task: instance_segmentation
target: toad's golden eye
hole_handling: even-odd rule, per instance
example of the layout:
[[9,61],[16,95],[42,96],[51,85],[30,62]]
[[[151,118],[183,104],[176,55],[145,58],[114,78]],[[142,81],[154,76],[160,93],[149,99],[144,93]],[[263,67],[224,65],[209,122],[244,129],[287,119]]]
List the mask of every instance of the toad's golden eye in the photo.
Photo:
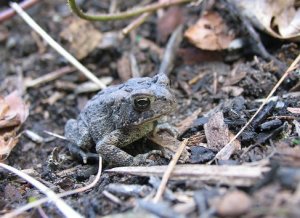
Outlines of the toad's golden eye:
[[134,108],[139,111],[144,111],[150,108],[150,104],[151,104],[150,98],[146,97],[142,97],[134,99]]

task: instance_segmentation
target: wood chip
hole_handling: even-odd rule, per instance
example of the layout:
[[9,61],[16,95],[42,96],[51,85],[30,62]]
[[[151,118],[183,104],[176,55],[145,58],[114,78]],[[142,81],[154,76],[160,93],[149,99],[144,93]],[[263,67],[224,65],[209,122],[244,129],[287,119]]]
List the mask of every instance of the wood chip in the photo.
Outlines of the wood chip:
[[208,123],[204,124],[204,128],[207,141],[208,148],[210,148],[214,150],[218,150],[218,151],[226,145],[229,141],[229,130],[227,126],[224,122],[223,112],[217,112],[210,117]]
[[300,108],[297,108],[287,107],[287,110],[292,113],[296,114],[300,114]]

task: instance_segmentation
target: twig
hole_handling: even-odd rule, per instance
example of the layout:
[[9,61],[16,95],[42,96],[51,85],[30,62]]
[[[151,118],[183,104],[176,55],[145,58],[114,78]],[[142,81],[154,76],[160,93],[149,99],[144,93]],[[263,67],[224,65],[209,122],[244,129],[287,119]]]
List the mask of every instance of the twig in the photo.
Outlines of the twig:
[[[232,186],[250,187],[263,177],[263,173],[269,172],[270,168],[264,165],[257,165],[257,162],[255,166],[243,165],[221,165],[187,164],[176,165],[172,173],[171,180],[176,181],[200,181],[206,184],[215,184],[213,185],[222,184]],[[116,173],[126,175],[134,175],[144,177],[149,177],[153,176],[158,177],[163,177],[169,166],[137,166],[133,167],[119,167],[107,170],[105,171],[111,173]]]
[[[12,9],[10,8],[5,10],[1,12],[0,13],[0,24],[5,21],[9,19],[15,15],[17,13]],[[22,2],[21,1],[20,6],[21,8],[26,9],[31,7],[39,1],[40,0],[26,0]]]
[[[3,163],[0,163],[0,167],[1,167],[17,175],[25,180],[34,186],[38,189],[48,197],[47,199],[52,201],[56,206],[66,217],[70,217],[81,218],[82,216],[78,213],[75,211],[68,205],[56,194],[50,189],[43,184],[32,177],[21,171],[17,170],[17,169]],[[3,218],[13,217],[11,216],[10,216],[4,215]]]
[[185,139],[180,145],[178,149],[170,162],[162,178],[162,180],[155,196],[153,200],[154,203],[157,203],[160,199],[162,196],[167,184],[169,178],[178,160],[186,145],[188,141],[188,139]]
[[180,25],[175,30],[168,41],[162,60],[159,68],[158,73],[163,73],[167,75],[169,75],[174,66],[175,56],[176,58],[176,53],[179,47],[183,37],[183,27],[184,26]]
[[215,158],[217,159],[222,156],[224,151],[225,151],[230,147],[235,146],[231,143],[233,143],[233,141],[237,139],[241,133],[245,130],[258,114],[266,104],[277,89],[285,79],[291,71],[295,69],[296,67],[296,66],[300,60],[300,53],[297,57],[285,72],[277,83],[273,88],[266,98],[264,100],[258,109],[255,113],[249,120],[241,130],[231,139],[229,143],[224,146],[216,155]]
[[105,190],[102,192],[103,195],[113,202],[119,205],[122,205],[122,201],[117,197],[109,192]]
[[39,215],[43,218],[49,218],[45,212],[41,207],[36,208],[38,209]]
[[28,87],[34,87],[40,85],[40,84],[48,82],[56,79],[64,75],[75,71],[75,68],[70,66],[66,66],[66,67],[61,68],[49,73],[42,76],[36,79],[26,82],[25,86]]
[[146,6],[130,10],[123,12],[111,14],[102,14],[94,15],[83,13],[82,10],[77,7],[75,0],[68,0],[68,3],[72,11],[78,16],[83,19],[89,20],[92,21],[107,21],[125,19],[140,15],[147,12],[153,12],[161,8],[164,8],[169,7],[175,5],[187,3],[194,1],[195,0],[181,0],[163,1],[156,3],[150,4]]
[[24,20],[29,26],[33,29],[51,46],[60,54],[64,57],[75,67],[84,74],[84,75],[103,89],[107,86],[101,82],[96,76],[85,67],[75,58],[60,45],[43,30],[17,3],[10,3],[10,5]]
[[141,15],[127,26],[121,31],[123,35],[127,35],[130,32],[135,29],[146,21],[147,19],[152,13],[148,12],[149,13],[145,13]]
[[[86,191],[86,190],[90,189],[96,185],[100,178],[102,170],[102,158],[99,154],[99,165],[97,174],[93,182],[86,186],[76,189],[61,193],[57,194],[55,194],[59,197],[64,197],[66,196],[75,194]],[[38,206],[48,201],[49,201],[49,197],[45,198],[43,198],[33,202],[27,204],[9,213],[5,214],[2,218],[11,218],[15,217],[19,215],[25,211]]]
[[47,134],[55,137],[58,138],[65,140],[67,140],[67,138],[61,135],[48,131],[44,130],[45,133]]

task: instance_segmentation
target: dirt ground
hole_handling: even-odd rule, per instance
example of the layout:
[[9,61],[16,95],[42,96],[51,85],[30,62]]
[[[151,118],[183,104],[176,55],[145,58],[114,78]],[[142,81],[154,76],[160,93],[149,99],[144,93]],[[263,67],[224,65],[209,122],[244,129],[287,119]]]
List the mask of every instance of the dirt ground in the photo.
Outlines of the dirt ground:
[[[146,177],[103,172],[97,185],[89,191],[64,198],[67,204],[86,217],[93,217],[116,214],[141,216],[180,217],[300,217],[300,168],[300,129],[299,120],[300,96],[299,67],[292,72],[274,94],[275,98],[265,106],[263,110],[238,139],[241,147],[227,160],[223,160],[213,164],[229,166],[261,164],[271,169],[253,184],[244,186],[227,183],[185,179],[169,181],[167,190],[162,201],[158,204],[142,201],[154,194],[159,182],[158,177]],[[37,179],[56,192],[61,192],[84,186],[92,181],[97,171],[97,165],[93,164],[84,165],[70,156],[66,141],[46,134],[45,130],[64,136],[64,126],[68,119],[77,117],[80,110],[97,91],[79,92],[78,87],[88,80],[78,71],[74,70],[55,80],[27,88],[25,83],[49,73],[68,67],[69,63],[48,45],[17,15],[0,25],[0,95],[4,97],[15,90],[21,91],[23,100],[30,105],[28,117],[18,132],[30,130],[44,138],[39,144],[33,141],[24,133],[20,135],[19,141],[4,163],[19,169],[27,169]],[[262,42],[273,57],[280,61],[281,66],[253,52],[250,45],[236,54],[220,52],[207,52],[197,49],[185,39],[181,42],[174,63],[174,67],[169,76],[178,103],[177,108],[168,118],[169,123],[178,127],[198,110],[190,125],[179,135],[179,140],[189,138],[187,149],[190,155],[184,164],[205,164],[212,160],[220,149],[206,146],[209,142],[207,126],[208,118],[221,110],[224,122],[232,134],[237,133],[255,112],[289,65],[299,55],[299,44],[279,41],[262,34]],[[152,76],[156,74],[160,65],[162,53],[166,46],[168,37],[163,36],[159,29],[157,14],[153,13],[146,22],[121,41],[119,45],[111,48],[96,48],[80,61],[98,77],[113,77],[112,84],[119,84],[131,77],[127,68],[130,55],[134,54],[141,76]],[[71,21],[78,18],[72,13],[64,0],[41,1],[27,11],[57,42],[72,52],[71,45],[62,36],[62,32],[68,28]],[[31,199],[38,199],[44,196],[27,182],[0,168],[0,216],[25,204]],[[20,217],[41,217],[43,210],[50,218],[63,216],[53,204],[47,203],[41,207],[26,212]],[[120,30],[133,20],[129,19],[120,21],[93,22],[92,26],[98,31],[104,32]],[[92,9],[96,11],[108,11],[111,1],[92,1],[78,1],[83,9]],[[200,6],[186,8],[182,20],[185,29],[196,20],[200,12]],[[137,151],[142,152],[151,142],[147,140],[142,140],[132,146],[143,144]],[[128,1],[119,5],[121,10],[132,7],[136,1]],[[113,188],[113,184],[128,184],[124,190]],[[107,192],[112,194],[120,201],[113,201],[111,197],[107,197]],[[169,162],[166,158],[158,157],[163,165]],[[136,39],[147,39],[146,47]],[[140,212],[135,206],[137,205],[145,211]],[[298,112],[291,112],[291,108],[298,109]],[[1,6],[0,10],[4,10],[7,6]]]

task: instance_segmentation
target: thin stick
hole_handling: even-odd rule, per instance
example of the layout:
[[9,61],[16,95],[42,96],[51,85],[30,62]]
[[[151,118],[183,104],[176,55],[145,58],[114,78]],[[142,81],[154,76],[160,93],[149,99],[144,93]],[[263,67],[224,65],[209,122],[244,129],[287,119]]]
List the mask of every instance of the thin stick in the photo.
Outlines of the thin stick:
[[149,13],[145,13],[141,15],[135,20],[127,26],[121,31],[123,35],[127,35],[130,32],[138,27],[146,21],[147,19],[152,13],[148,12]]
[[162,180],[155,196],[153,200],[154,203],[157,203],[160,199],[162,196],[167,184],[169,178],[178,160],[186,145],[188,141],[188,139],[185,139],[180,145],[178,149],[170,162],[162,178]]
[[300,53],[297,57],[285,72],[266,98],[262,103],[258,109],[255,113],[249,120],[241,130],[232,138],[228,144],[227,144],[217,153],[215,158],[217,158],[218,159],[221,155],[222,157],[223,152],[227,150],[227,148],[232,146],[233,141],[237,139],[240,134],[246,129],[253,120],[266,104],[277,89],[285,79],[291,71],[295,69],[296,66],[300,60]]
[[[1,12],[0,13],[0,24],[5,21],[9,19],[15,15],[16,13],[13,9],[9,8],[5,10]],[[26,9],[31,7],[39,1],[40,0],[25,0],[20,3],[21,8]]]
[[78,16],[83,19],[89,20],[92,21],[107,21],[125,19],[140,15],[147,12],[153,12],[161,8],[164,8],[169,7],[175,5],[187,3],[194,1],[195,0],[175,0],[163,1],[156,3],[150,4],[146,6],[130,10],[123,12],[111,14],[102,14],[94,15],[83,13],[82,10],[77,7],[75,0],[68,0],[68,3],[72,11]]
[[61,135],[48,131],[44,130],[45,133],[52,136],[65,140],[67,140],[67,138]]
[[106,85],[101,82],[94,74],[85,67],[75,58],[60,45],[39,26],[17,3],[10,3],[10,5],[29,26],[33,29],[53,48],[60,54],[64,57],[75,67],[81,72],[89,79],[98,85],[102,89],[106,88]]
[[103,195],[113,202],[119,205],[122,205],[122,201],[117,197],[109,192],[105,190],[102,192]]
[[[102,159],[100,155],[99,156],[99,165],[97,174],[95,178],[92,183],[91,183],[86,186],[76,189],[68,191],[62,193],[56,194],[59,197],[64,197],[70,195],[75,194],[86,191],[86,190],[90,189],[96,185],[100,179],[101,174],[102,170]],[[50,200],[49,197],[46,197],[33,202],[27,204],[19,208],[4,215],[2,218],[11,218],[15,217],[19,215],[25,211],[38,206]]]
[[165,49],[161,63],[159,68],[158,73],[163,73],[167,75],[169,75],[171,72],[173,68],[175,59],[176,57],[176,53],[178,49],[183,38],[183,25],[180,25],[174,30],[171,36],[168,41],[167,45]]
[[66,66],[62,68],[61,68],[37,78],[26,83],[26,87],[34,87],[47,82],[52,81],[62,76],[75,71],[75,68],[74,68],[70,66]]
[[[68,205],[56,194],[50,189],[43,184],[32,177],[21,171],[20,171],[17,169],[3,163],[0,163],[0,167],[1,167],[17,175],[25,180],[34,186],[48,197],[47,199],[52,201],[56,206],[66,217],[70,217],[81,218],[82,216],[78,213],[75,211]],[[6,218],[7,218],[5,214],[3,217]]]

